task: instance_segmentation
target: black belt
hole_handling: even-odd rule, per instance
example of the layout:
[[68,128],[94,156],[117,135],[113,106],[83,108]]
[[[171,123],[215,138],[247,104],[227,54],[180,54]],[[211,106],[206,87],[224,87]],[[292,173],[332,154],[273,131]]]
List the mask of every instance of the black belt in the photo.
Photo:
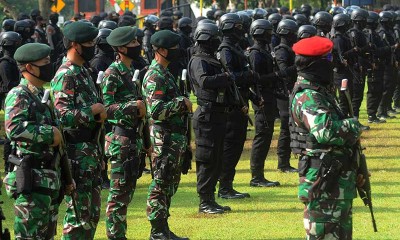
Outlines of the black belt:
[[203,107],[208,110],[212,112],[229,113],[232,109],[229,107],[221,105],[221,106],[216,105],[216,103],[210,102],[205,101],[200,99],[197,99],[197,104],[202,107]]
[[64,133],[65,138],[68,143],[74,144],[86,142],[92,142],[96,139],[95,138],[96,131],[89,128],[77,128],[79,129],[75,129],[65,130]]
[[153,126],[154,128],[159,129],[166,131],[168,131],[172,133],[176,133],[184,135],[185,133],[186,135],[186,127],[182,126],[173,125],[166,123],[154,123]]
[[[353,170],[352,167],[351,159],[349,158],[345,158],[347,159],[342,159],[338,160],[342,163],[341,171],[348,171]],[[320,157],[310,157],[309,160],[308,160],[311,168],[320,168],[322,163],[322,159],[321,161]]]
[[126,137],[130,139],[135,139],[137,134],[137,133],[136,129],[128,129],[118,126],[114,126],[113,129],[113,133],[117,135]]

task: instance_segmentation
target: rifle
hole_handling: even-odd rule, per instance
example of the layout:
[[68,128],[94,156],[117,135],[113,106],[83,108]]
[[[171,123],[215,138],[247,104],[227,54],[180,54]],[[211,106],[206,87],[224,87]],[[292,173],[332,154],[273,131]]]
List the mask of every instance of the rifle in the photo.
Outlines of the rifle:
[[[361,187],[356,186],[360,197],[363,201],[365,205],[369,207],[369,210],[371,215],[374,232],[377,232],[377,228],[376,223],[374,216],[372,203],[371,196],[371,185],[365,156],[363,153],[363,149],[359,139],[353,149],[356,157],[356,161],[358,169],[357,170],[357,175],[362,174],[365,180],[365,184]],[[354,113],[351,100],[350,94],[347,88],[347,79],[343,79],[342,82],[341,91],[345,94],[348,106],[350,117],[354,117]]]
[[[142,149],[142,151],[145,149],[150,149],[151,147],[151,143],[149,126],[148,122],[145,119],[140,121],[138,128],[138,132],[141,137],[143,141],[143,145],[144,149]],[[132,80],[135,85],[136,83],[136,85],[138,89],[138,100],[142,100],[146,107],[146,105],[142,95],[141,94],[141,82],[139,78],[139,73],[141,72],[137,69],[136,69],[133,76]],[[154,178],[153,174],[151,158],[152,157],[148,156],[150,164],[151,175],[153,179]],[[141,164],[139,171],[143,171],[143,170],[145,166],[145,159],[139,158],[144,161]],[[142,154],[144,154],[143,151]],[[141,175],[141,174],[142,173],[138,174]]]
[[[182,168],[182,172],[183,174],[187,174],[187,170],[192,169],[191,164],[191,163],[193,156],[192,151],[190,145],[192,139],[191,130],[192,129],[191,118],[192,115],[193,114],[189,113],[184,116],[184,120],[186,127],[186,134],[185,134],[187,138],[187,146],[184,154],[184,158]],[[187,69],[183,69],[182,72],[181,79],[183,86],[183,95],[188,98],[190,98],[190,94],[188,90],[187,73]]]
[[[250,125],[252,126],[254,125],[248,113],[248,106],[246,102],[244,100],[235,82],[235,80],[233,80],[232,83],[232,88],[231,90],[235,99],[236,103],[239,103],[240,109],[247,108],[247,113],[244,113]],[[223,72],[226,72],[233,76],[233,75],[226,66],[221,59],[220,52],[217,52],[216,56],[221,65],[223,69]]]
[[[62,136],[63,138],[57,149],[57,154],[59,155],[60,161],[60,166],[62,177],[64,181],[65,185],[74,185],[74,181],[72,176],[71,167],[70,163],[68,159],[67,154],[65,151],[65,141],[63,133]],[[71,196],[73,208],[75,213],[75,216],[77,220],[77,222],[81,222],[75,199],[75,189],[73,188],[69,195]],[[44,104],[49,108],[51,114],[53,119],[56,119],[54,113],[49,105],[48,101],[50,94],[50,90],[46,89],[43,97],[41,101]],[[59,128],[61,133],[63,132],[62,127],[60,124]]]
[[[96,137],[96,141],[97,143],[100,147],[100,153],[101,159],[103,159],[105,155],[105,149],[104,151],[105,142],[105,138],[104,123],[96,123],[97,132]],[[102,100],[103,98],[103,93],[102,95],[101,85],[104,75],[104,71],[99,71],[98,76],[96,80],[96,88]],[[96,120],[96,115],[95,118]]]

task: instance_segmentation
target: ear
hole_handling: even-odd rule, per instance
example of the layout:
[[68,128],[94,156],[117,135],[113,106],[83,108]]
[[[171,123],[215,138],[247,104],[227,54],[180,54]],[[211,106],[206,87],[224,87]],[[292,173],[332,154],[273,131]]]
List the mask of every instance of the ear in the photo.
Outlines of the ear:
[[127,53],[127,47],[121,46],[122,47],[118,47],[118,51],[125,54]]
[[30,72],[34,71],[33,70],[33,69],[32,65],[28,63],[28,64],[25,65],[25,69]]

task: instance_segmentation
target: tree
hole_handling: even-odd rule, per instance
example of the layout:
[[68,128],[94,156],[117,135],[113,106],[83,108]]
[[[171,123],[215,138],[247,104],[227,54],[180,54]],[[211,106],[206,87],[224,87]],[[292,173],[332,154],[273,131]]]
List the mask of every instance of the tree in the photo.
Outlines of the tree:
[[41,11],[41,15],[44,19],[48,19],[49,16],[51,12],[50,7],[51,9],[51,7],[54,3],[54,1],[50,0],[38,0],[39,2],[39,10]]

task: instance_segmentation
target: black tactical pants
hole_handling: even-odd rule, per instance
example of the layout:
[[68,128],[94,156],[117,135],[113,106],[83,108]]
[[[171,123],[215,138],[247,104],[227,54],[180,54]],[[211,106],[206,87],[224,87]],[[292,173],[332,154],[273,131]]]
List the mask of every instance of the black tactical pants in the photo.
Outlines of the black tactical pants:
[[364,73],[359,73],[357,72],[355,73],[359,75],[358,79],[360,80],[355,80],[354,79],[353,84],[352,105],[353,107],[355,117],[358,117],[362,101],[363,101],[364,94],[365,82],[366,74]]
[[[272,119],[268,119],[268,117],[263,115],[262,111],[256,109],[255,114],[255,134],[253,142],[252,147],[250,162],[250,166],[252,177],[263,177],[265,161],[269,151],[272,138],[274,130],[274,121],[272,116]],[[270,110],[276,107],[271,105],[270,107],[264,106],[264,108],[269,110],[266,114],[271,115],[271,111]]]
[[223,149],[226,124],[226,113],[208,112],[201,111],[202,107],[198,107],[193,116],[193,126],[196,142],[196,152],[195,156],[196,160],[197,187],[197,191],[200,197],[214,195],[217,182],[221,172]]
[[395,68],[392,65],[388,64],[385,67],[383,77],[383,93],[381,101],[379,105],[378,111],[378,115],[387,115],[387,112],[390,108],[393,95],[396,85],[396,81],[394,78],[394,72]]
[[290,167],[290,159],[291,151],[290,144],[291,138],[290,140],[289,123],[289,100],[287,99],[279,99],[278,97],[277,102],[277,107],[278,107],[281,124],[280,129],[280,133],[278,141],[277,151],[278,159],[278,169],[282,169],[285,168]]
[[373,75],[369,76],[368,75],[367,82],[368,86],[367,97],[367,112],[368,116],[376,116],[380,102],[381,102],[383,90],[383,69],[379,69],[381,70],[374,71]]
[[397,68],[395,71],[396,77],[396,87],[393,96],[393,107],[398,108],[400,108],[400,72]]
[[229,112],[226,127],[226,132],[224,140],[222,168],[219,180],[220,180],[220,184],[219,189],[232,189],[232,184],[234,179],[236,166],[241,156],[246,138],[247,130],[247,119],[243,112],[239,109],[236,109]]

